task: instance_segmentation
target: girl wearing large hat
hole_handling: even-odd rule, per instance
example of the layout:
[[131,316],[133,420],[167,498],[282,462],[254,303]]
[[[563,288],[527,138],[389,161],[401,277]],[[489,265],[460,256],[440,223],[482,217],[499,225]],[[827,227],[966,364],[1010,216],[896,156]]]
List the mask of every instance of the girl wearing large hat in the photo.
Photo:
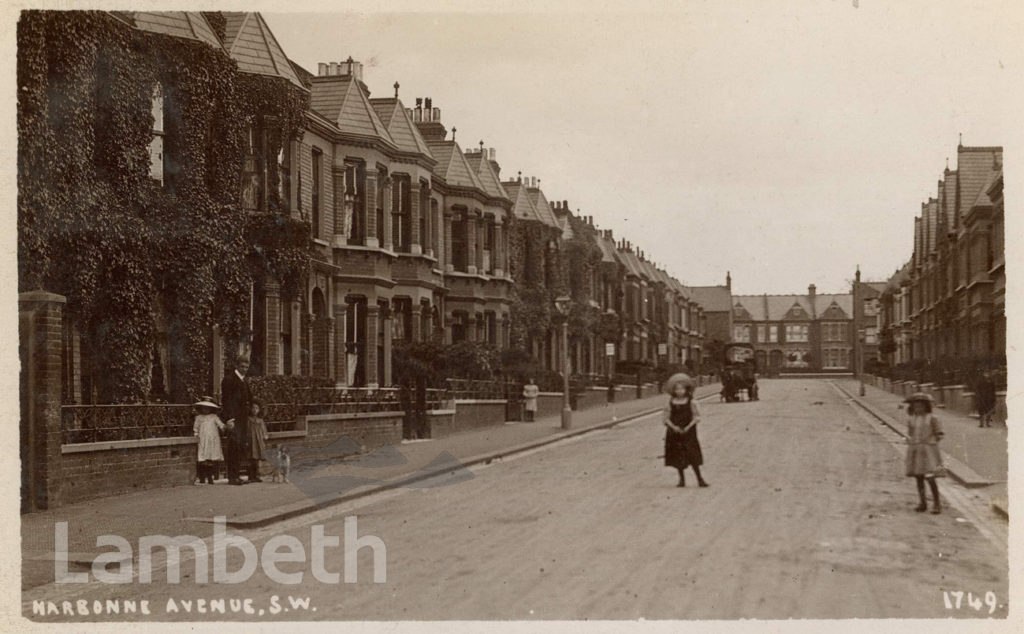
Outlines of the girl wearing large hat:
[[685,487],[685,469],[689,467],[693,468],[700,487],[707,487],[708,483],[703,478],[699,467],[703,464],[702,450],[697,437],[696,426],[700,418],[700,412],[693,398],[694,383],[688,375],[680,373],[670,377],[666,383],[665,389],[670,396],[669,402],[664,411],[664,422],[666,429],[664,465],[678,469],[679,477],[678,487]]
[[932,398],[927,394],[918,392],[907,397],[905,401],[908,405],[906,475],[915,477],[920,501],[916,511],[923,512],[927,510],[925,483],[927,481],[933,497],[932,513],[938,514],[942,511],[936,478],[942,466],[941,454],[937,445],[943,434],[940,422],[932,413]]
[[197,413],[194,420],[194,435],[198,438],[197,461],[197,476],[199,484],[206,483],[213,484],[215,475],[219,469],[219,463],[224,461],[221,443],[220,434],[226,427],[216,412],[221,408],[209,397],[204,397],[194,404]]

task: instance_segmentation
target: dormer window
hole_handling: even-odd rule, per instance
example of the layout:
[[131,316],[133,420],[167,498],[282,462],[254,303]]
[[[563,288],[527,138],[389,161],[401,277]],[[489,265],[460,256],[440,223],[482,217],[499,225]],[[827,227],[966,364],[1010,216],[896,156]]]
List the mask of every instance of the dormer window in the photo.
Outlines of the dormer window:
[[163,185],[164,179],[164,97],[161,84],[157,83],[153,88],[151,100],[151,111],[153,119],[152,132],[153,136],[149,145],[150,167],[150,177]]

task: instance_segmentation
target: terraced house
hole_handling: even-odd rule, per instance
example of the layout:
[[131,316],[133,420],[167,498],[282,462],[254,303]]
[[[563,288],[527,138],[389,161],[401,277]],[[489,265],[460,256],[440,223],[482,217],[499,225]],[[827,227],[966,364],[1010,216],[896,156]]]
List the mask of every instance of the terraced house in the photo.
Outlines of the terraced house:
[[[241,213],[244,243],[233,243],[234,254],[249,267],[202,301],[202,310],[189,312],[171,283],[150,288],[154,313],[142,330],[150,340],[131,388],[123,393],[105,383],[104,342],[95,337],[73,289],[53,289],[73,295],[66,330],[66,392],[73,403],[160,398],[180,402],[202,393],[214,393],[237,346],[252,357],[251,373],[319,377],[346,386],[392,386],[392,354],[395,341],[467,342],[525,349],[549,371],[563,368],[553,298],[571,292],[574,314],[590,311],[591,332],[573,332],[569,356],[574,374],[609,375],[618,361],[679,364],[701,360],[703,312],[693,293],[637,249],[594,227],[593,220],[571,212],[567,201],[550,202],[536,177],[503,177],[493,147],[461,148],[430,98],[416,98],[412,106],[401,101],[398,81],[385,97],[371,94],[358,60],[319,63],[314,74],[291,61],[260,14],[251,12],[98,12],[89,15],[105,28],[148,34],[160,41],[178,41],[220,63],[249,90],[249,112],[212,111],[204,136],[231,129],[236,136],[220,145],[230,155],[190,159],[223,180],[190,169],[182,148],[191,122],[179,116],[190,86],[155,81],[144,110],[130,115],[149,119],[139,147],[149,155],[149,181],[168,193],[190,190],[195,178],[232,184],[209,193]],[[584,244],[590,255],[578,280],[569,280],[569,244]],[[188,147],[217,147],[212,135]],[[215,282],[223,271],[204,271]],[[175,264],[187,269],[197,258]]]
[[997,146],[970,147],[960,144],[957,148],[957,169],[945,168],[937,185],[936,195],[921,204],[920,214],[914,218],[914,240],[909,262],[891,277],[880,298],[884,361],[891,366],[924,363],[981,365],[995,368],[1005,365],[1006,343],[1005,296],[1005,226],[1003,204],[1002,148]]
[[[608,376],[624,361],[648,366],[699,361],[704,324],[699,303],[668,273],[570,209],[567,201],[550,202],[536,177],[503,177],[494,148],[461,148],[429,97],[403,103],[397,81],[383,95],[372,95],[357,59],[319,63],[314,73],[291,61],[261,15],[251,12],[27,12],[18,31],[18,218],[22,407],[23,502],[29,510],[120,491],[188,482],[194,474],[190,404],[204,394],[213,396],[238,357],[248,357],[252,389],[266,404],[268,427],[284,443],[328,443],[340,429],[369,448],[404,438],[447,433],[478,422],[442,407],[416,419],[396,390],[396,342],[425,342],[518,366],[559,387],[565,368],[573,375]],[[483,405],[497,424],[507,415],[499,398]],[[501,397],[504,382],[466,389]],[[460,377],[455,370],[433,371],[432,383]],[[563,323],[570,333],[567,359],[560,346]],[[416,397],[426,410],[425,381],[419,380]],[[431,387],[431,404],[445,400],[443,388]],[[502,367],[489,370],[488,378],[513,376]]]

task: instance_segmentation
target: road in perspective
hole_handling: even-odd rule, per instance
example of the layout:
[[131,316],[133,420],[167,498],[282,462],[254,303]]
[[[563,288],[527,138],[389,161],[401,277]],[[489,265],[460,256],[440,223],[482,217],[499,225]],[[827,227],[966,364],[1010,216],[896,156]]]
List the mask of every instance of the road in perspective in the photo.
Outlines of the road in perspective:
[[[760,401],[727,403],[705,398],[700,433],[709,488],[677,488],[675,472],[662,466],[663,427],[657,414],[474,469],[474,478],[447,486],[393,491],[251,531],[230,531],[261,544],[282,533],[298,537],[309,554],[311,526],[321,524],[327,535],[345,535],[344,517],[357,516],[359,536],[376,535],[386,546],[386,583],[373,583],[373,549],[360,549],[357,583],[324,584],[311,577],[309,563],[279,564],[281,572],[306,572],[300,585],[282,586],[259,571],[242,585],[194,585],[192,561],[181,564],[183,583],[168,586],[165,570],[155,571],[153,584],[107,585],[47,585],[25,593],[26,611],[34,600],[150,599],[162,620],[205,618],[194,612],[163,612],[169,597],[179,606],[198,598],[252,599],[252,618],[374,620],[457,619],[571,619],[1006,618],[1008,589],[1006,526],[950,479],[939,480],[946,505],[941,515],[914,512],[917,498],[913,480],[904,476],[903,451],[830,380],[762,380]],[[346,567],[341,548],[328,549],[326,570],[339,573]],[[229,570],[241,567],[239,552],[230,551]]]

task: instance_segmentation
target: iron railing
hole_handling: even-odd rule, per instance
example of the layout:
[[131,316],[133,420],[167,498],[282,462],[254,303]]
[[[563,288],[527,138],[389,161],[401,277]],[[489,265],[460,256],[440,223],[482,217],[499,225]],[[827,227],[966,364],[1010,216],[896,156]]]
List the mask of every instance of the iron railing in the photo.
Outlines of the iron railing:
[[521,385],[513,381],[464,379],[447,379],[448,389],[452,399],[466,400],[473,399],[481,400],[488,399],[508,399],[510,394],[521,393],[522,389]]
[[62,444],[69,444],[159,438],[192,437],[194,412],[191,405],[165,404],[120,404],[116,405],[66,405],[61,407]]

